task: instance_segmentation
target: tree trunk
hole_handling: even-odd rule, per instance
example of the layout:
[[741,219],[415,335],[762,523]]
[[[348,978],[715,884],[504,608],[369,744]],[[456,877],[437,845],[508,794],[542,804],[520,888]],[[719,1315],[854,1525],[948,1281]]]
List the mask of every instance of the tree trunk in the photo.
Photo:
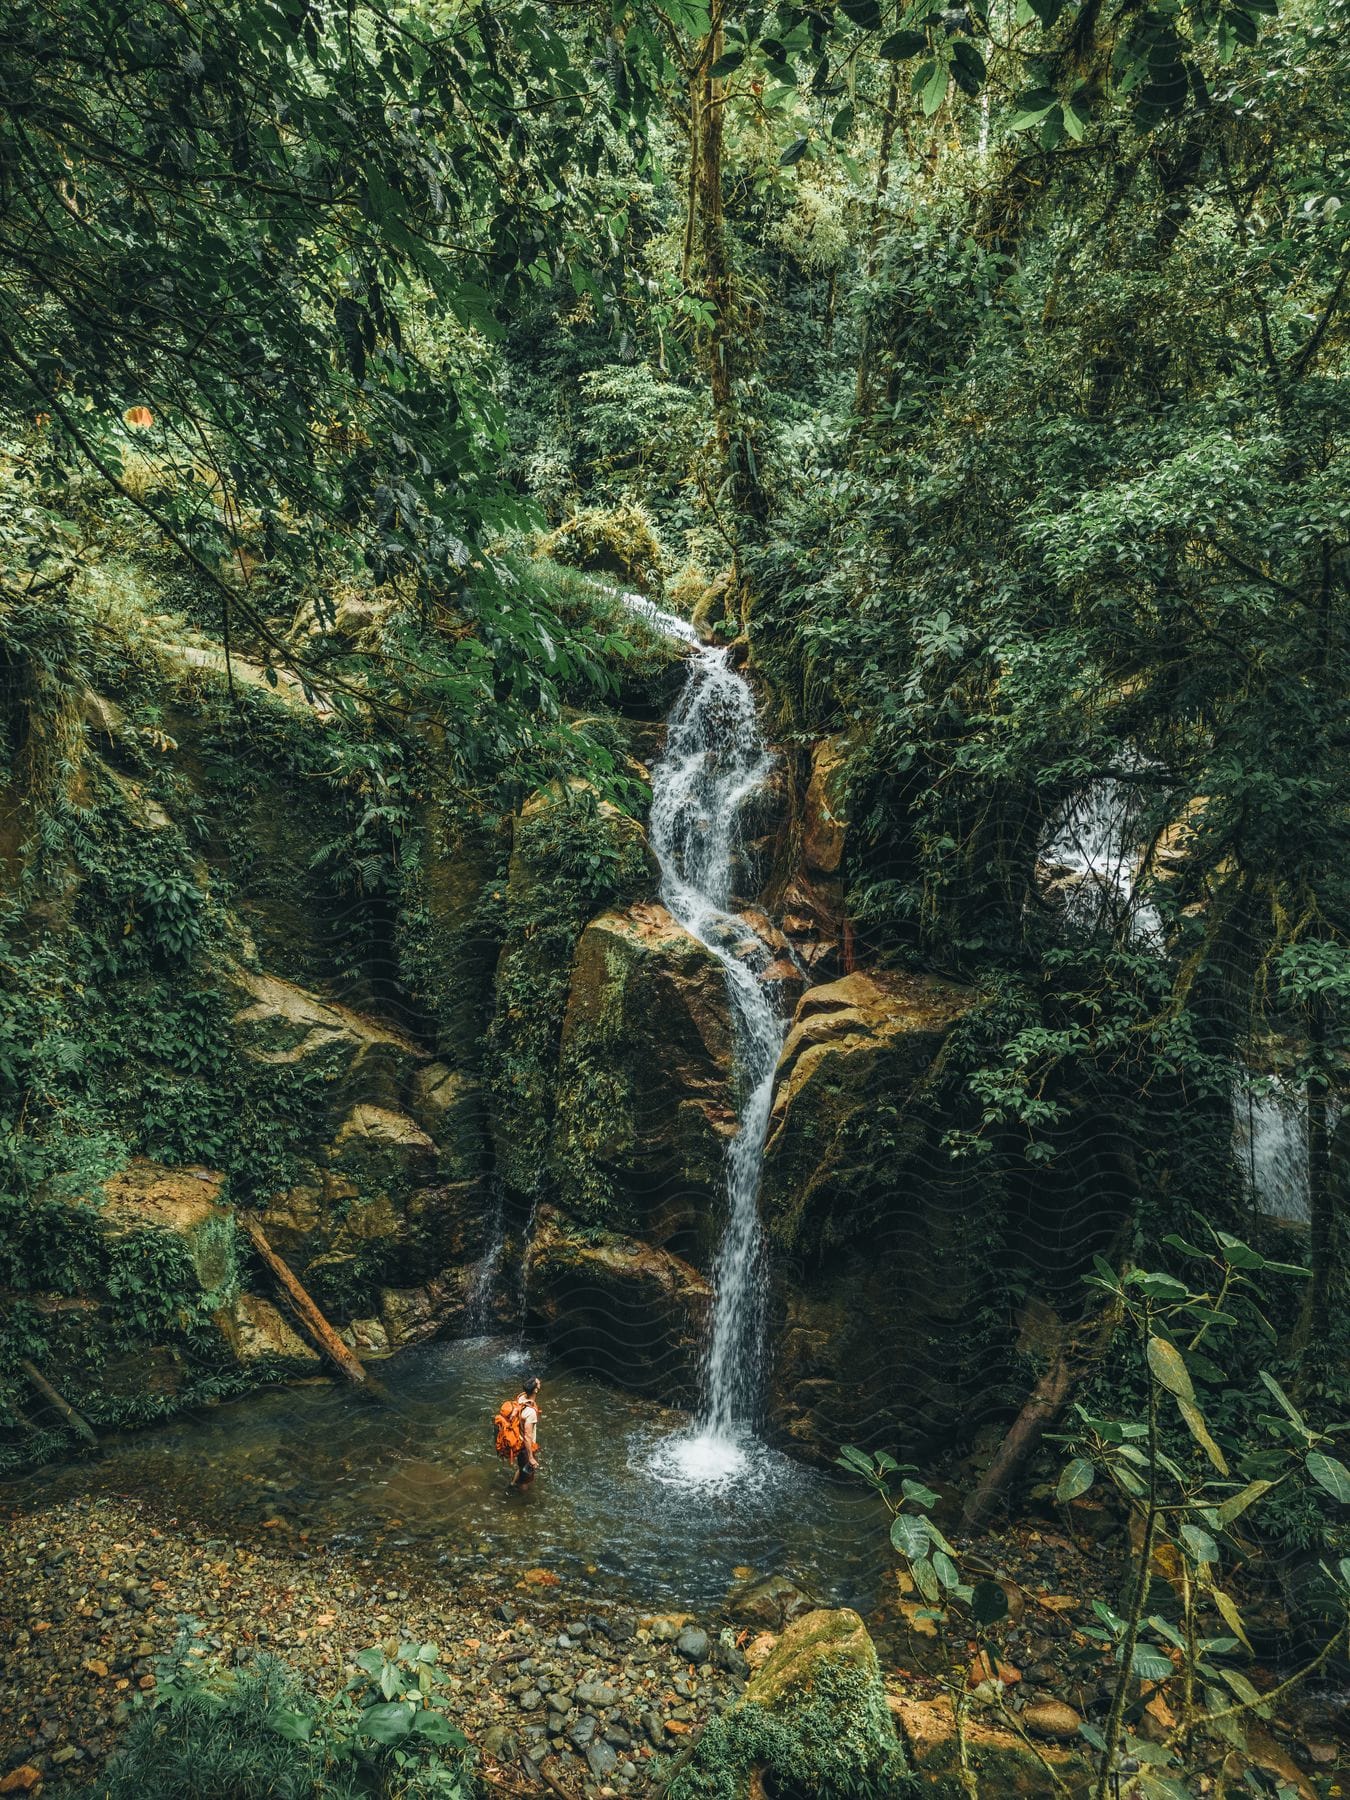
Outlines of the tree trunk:
[[973,1533],[983,1529],[997,1513],[1007,1492],[1013,1487],[1041,1443],[1047,1429],[1057,1421],[1074,1389],[1088,1369],[1105,1354],[1120,1319],[1119,1305],[1114,1304],[1064,1337],[967,1500],[962,1517],[962,1528]]
[[21,1358],[20,1368],[36,1391],[58,1414],[69,1428],[91,1445],[97,1445],[97,1437],[90,1425],[45,1378],[32,1362]]
[[[891,162],[899,108],[899,65],[893,63],[886,96],[878,154],[878,171],[869,213],[867,248],[864,266],[865,277],[870,280],[875,273],[881,234],[881,214],[889,184]],[[864,317],[862,325],[855,393],[855,412],[859,425],[870,415],[873,403],[871,376],[873,360]]]
[[709,34],[701,41],[690,79],[690,214],[686,242],[691,283],[708,306],[708,319],[702,334],[719,459],[723,468],[730,515],[727,532],[732,541],[734,582],[745,614],[744,572],[742,567],[743,525],[756,526],[766,514],[766,499],[759,478],[751,431],[737,404],[737,383],[743,373],[742,330],[737,314],[734,272],[725,225],[723,199],[724,83],[711,73],[724,51],[725,0],[713,0]]
[[237,1215],[237,1220],[260,1257],[274,1277],[292,1309],[319,1348],[351,1382],[377,1398],[387,1398],[385,1390],[368,1372],[355,1354],[336,1334],[296,1276],[272,1248],[260,1222],[255,1218]]

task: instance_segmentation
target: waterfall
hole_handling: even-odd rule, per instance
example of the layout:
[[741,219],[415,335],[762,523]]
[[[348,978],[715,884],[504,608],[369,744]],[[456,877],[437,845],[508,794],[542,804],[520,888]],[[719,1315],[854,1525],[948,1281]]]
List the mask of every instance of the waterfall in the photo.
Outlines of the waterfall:
[[1103,776],[1091,782],[1065,806],[1051,824],[1038,854],[1041,862],[1060,870],[1065,920],[1079,931],[1113,930],[1124,920],[1128,940],[1143,949],[1161,950],[1165,941],[1162,922],[1154,905],[1137,894],[1142,832],[1141,828],[1142,796],[1132,782]]
[[1307,1224],[1310,1210],[1306,1096],[1287,1080],[1274,1076],[1241,1080],[1234,1089],[1235,1150],[1240,1171],[1252,1206],[1267,1217]]
[[753,1433],[763,1354],[764,1253],[758,1206],[762,1162],[771,1109],[774,1074],[787,1023],[770,985],[760,979],[773,953],[732,909],[743,806],[763,786],[775,762],[760,733],[753,692],[731,663],[730,649],[704,646],[688,623],[632,595],[627,601],[655,626],[691,644],[686,683],[669,718],[666,750],[653,768],[649,839],[660,870],[662,900],[674,918],[719,960],[726,984],[733,1018],[738,1130],[728,1149],[725,1169],[726,1221],[713,1272],[713,1301],[703,1367],[703,1392],[697,1432],[675,1447],[679,1471],[693,1479],[716,1480],[738,1471],[747,1461],[743,1443]]

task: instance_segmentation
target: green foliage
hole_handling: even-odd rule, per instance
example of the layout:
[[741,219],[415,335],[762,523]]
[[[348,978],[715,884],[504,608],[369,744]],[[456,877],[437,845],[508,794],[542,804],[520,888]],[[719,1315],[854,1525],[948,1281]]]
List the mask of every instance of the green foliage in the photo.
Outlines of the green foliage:
[[[422,608],[454,602],[470,625],[478,649],[451,657],[457,689],[485,654],[547,682],[549,632],[473,550],[485,533],[528,522],[525,508],[499,477],[501,425],[481,353],[505,305],[556,278],[575,290],[597,282],[595,215],[608,209],[612,94],[588,74],[586,30],[560,33],[536,7],[470,9],[448,33],[431,12],[364,3],[339,22],[309,8],[247,3],[154,11],[150,20],[79,6],[56,19],[34,4],[8,15],[0,46],[7,90],[26,95],[22,121],[7,113],[2,162],[15,172],[3,229],[4,406],[27,430],[20,469],[37,503],[92,472],[175,542],[215,592],[224,632],[243,624],[278,662],[306,661],[269,615],[268,593],[332,555],[413,590]],[[523,119],[543,108],[558,128],[525,133]]]
[[[1119,1666],[1114,1697],[1103,1729],[1084,1728],[1109,1769],[1118,1747],[1145,1763],[1144,1792],[1168,1795],[1213,1754],[1244,1747],[1246,1725],[1271,1716],[1272,1703],[1330,1660],[1350,1632],[1350,1540],[1340,1509],[1350,1504],[1350,1470],[1327,1448],[1335,1439],[1311,1427],[1268,1369],[1244,1394],[1234,1394],[1228,1346],[1261,1312],[1255,1275],[1301,1276],[1307,1271],[1272,1262],[1229,1233],[1211,1230],[1212,1251],[1174,1237],[1171,1245],[1185,1260],[1190,1282],[1163,1271],[1132,1269],[1120,1277],[1103,1261],[1089,1284],[1106,1294],[1142,1362],[1146,1387],[1145,1418],[1098,1418],[1078,1403],[1078,1424],[1067,1438],[1074,1455],[1061,1474],[1056,1495],[1069,1502],[1103,1474],[1138,1522],[1136,1556],[1124,1615],[1096,1601],[1097,1624],[1084,1629]],[[1274,1696],[1261,1694],[1233,1660],[1253,1650],[1230,1581],[1260,1542],[1258,1514],[1285,1487],[1315,1496],[1327,1607],[1322,1646],[1309,1666],[1285,1677]],[[1179,1721],[1162,1744],[1141,1747],[1126,1724],[1140,1682],[1163,1685]],[[1180,1609],[1177,1623],[1149,1608],[1160,1572]]]
[[909,1791],[910,1783],[883,1700],[861,1672],[830,1666],[821,1671],[811,1693],[781,1716],[749,1700],[710,1720],[701,1737],[694,1766],[679,1773],[668,1790],[672,1800],[742,1800],[752,1770],[758,1769],[782,1800],[886,1800]]
[[112,1761],[105,1776],[87,1791],[87,1800],[263,1800],[264,1795],[287,1800],[470,1800],[478,1792],[466,1739],[446,1713],[436,1645],[392,1644],[360,1653],[354,1675],[335,1697],[316,1698],[279,1659],[262,1658],[252,1667],[225,1672],[211,1665],[186,1630],[172,1654],[159,1660],[154,1696],[140,1703],[126,1745]]

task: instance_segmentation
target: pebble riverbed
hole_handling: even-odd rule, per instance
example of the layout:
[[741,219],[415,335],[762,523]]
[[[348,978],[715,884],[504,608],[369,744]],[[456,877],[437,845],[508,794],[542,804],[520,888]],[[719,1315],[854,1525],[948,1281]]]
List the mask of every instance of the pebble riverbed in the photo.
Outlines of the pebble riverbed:
[[591,1795],[635,1793],[711,1714],[725,1707],[744,1686],[746,1659],[711,1621],[570,1603],[550,1570],[509,1567],[467,1579],[380,1560],[379,1567],[278,1529],[249,1539],[203,1538],[146,1500],[86,1495],[0,1515],[0,1789],[17,1769],[34,1770],[52,1791],[89,1779],[115,1747],[137,1698],[154,1690],[154,1659],[172,1648],[186,1620],[200,1628],[202,1646],[223,1663],[246,1662],[262,1650],[282,1656],[318,1692],[340,1688],[360,1650],[391,1638],[437,1643],[459,1721],[488,1764],[514,1765],[523,1751],[546,1766],[569,1791]]

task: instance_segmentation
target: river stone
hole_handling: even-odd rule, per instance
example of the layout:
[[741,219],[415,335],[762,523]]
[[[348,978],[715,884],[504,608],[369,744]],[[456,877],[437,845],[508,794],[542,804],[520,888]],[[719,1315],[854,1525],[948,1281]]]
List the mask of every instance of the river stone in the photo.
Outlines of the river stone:
[[514,1731],[509,1727],[499,1724],[489,1728],[483,1738],[483,1748],[488,1755],[500,1758],[504,1761],[515,1759],[517,1741]]
[[1050,1699],[1034,1702],[1026,1707],[1020,1716],[1022,1725],[1033,1736],[1054,1741],[1074,1741],[1078,1738],[1081,1718],[1074,1708],[1059,1700]]
[[739,1622],[776,1632],[792,1620],[812,1610],[814,1604],[790,1578],[782,1574],[772,1574],[734,1588],[729,1599],[729,1611]]
[[583,1715],[570,1728],[568,1734],[578,1748],[585,1749],[595,1738],[599,1728],[597,1719],[590,1715]]
[[614,1748],[603,1739],[592,1744],[586,1753],[586,1759],[592,1773],[597,1780],[604,1780],[614,1772],[618,1765],[618,1755]]
[[577,1701],[585,1705],[601,1709],[614,1705],[618,1697],[616,1690],[607,1684],[599,1683],[581,1683],[574,1690]]
[[543,1697],[538,1688],[530,1685],[519,1697],[519,1703],[522,1711],[532,1711],[541,1705]]
[[687,1660],[696,1664],[705,1662],[708,1658],[710,1647],[710,1640],[708,1634],[700,1628],[691,1626],[685,1628],[676,1639],[675,1648],[678,1654]]
[[646,1711],[641,1716],[642,1728],[652,1746],[658,1749],[663,1748],[665,1741],[664,1723],[660,1715],[654,1711]]

